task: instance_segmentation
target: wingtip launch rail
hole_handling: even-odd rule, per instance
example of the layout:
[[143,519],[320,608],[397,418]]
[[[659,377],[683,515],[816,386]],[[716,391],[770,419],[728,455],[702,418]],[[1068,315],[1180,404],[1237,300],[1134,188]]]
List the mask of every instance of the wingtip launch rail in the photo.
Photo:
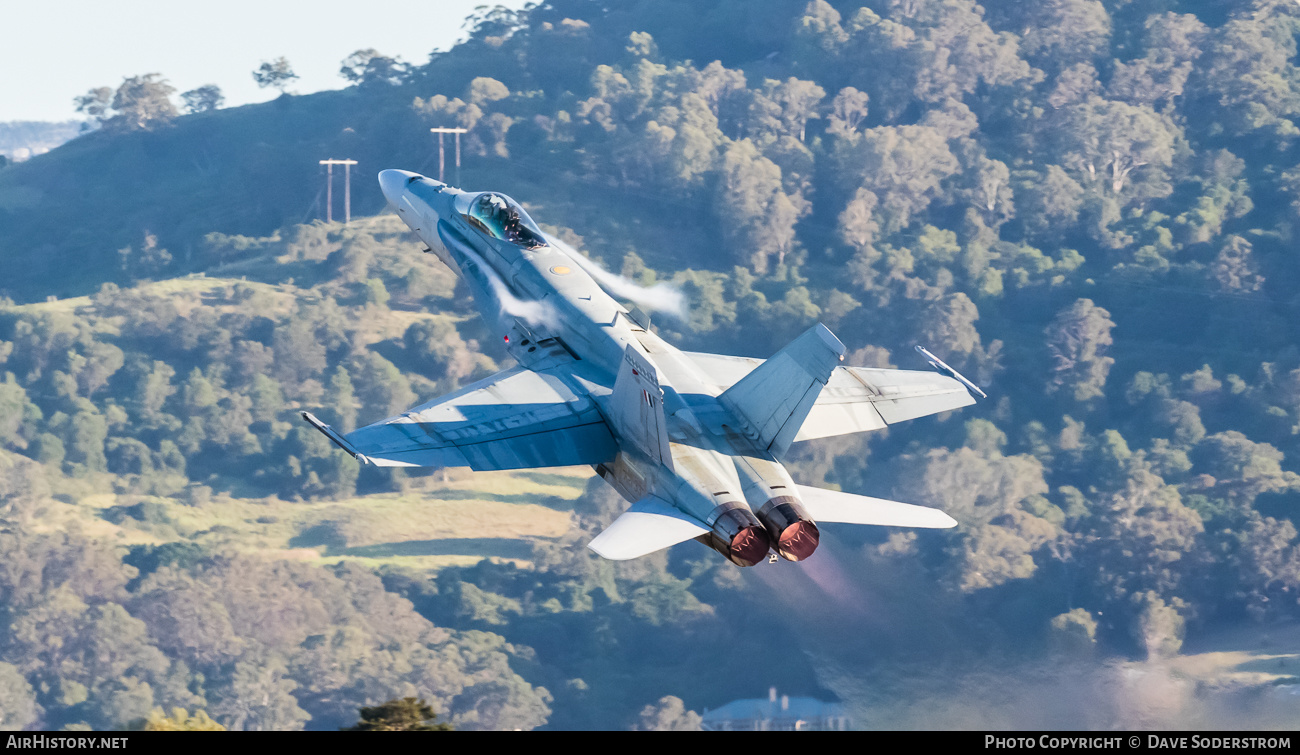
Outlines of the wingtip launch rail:
[[315,428],[336,445],[362,464],[370,463],[368,458],[355,449],[345,438],[340,435],[329,425],[324,423],[309,412],[303,411],[301,415],[303,419]]
[[971,381],[923,347],[918,344],[915,347],[916,351],[926,358],[931,366],[955,379],[971,390],[976,393],[982,398],[987,398],[987,394]]

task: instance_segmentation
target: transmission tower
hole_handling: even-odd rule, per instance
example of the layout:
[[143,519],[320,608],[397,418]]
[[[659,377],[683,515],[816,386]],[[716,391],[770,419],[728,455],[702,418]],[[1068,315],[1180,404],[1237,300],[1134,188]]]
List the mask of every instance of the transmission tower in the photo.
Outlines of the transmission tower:
[[333,184],[332,173],[333,165],[340,164],[344,166],[345,172],[345,192],[344,196],[345,206],[345,225],[350,222],[350,166],[358,163],[350,159],[328,159],[319,161],[319,164],[327,166],[326,210],[327,222],[332,222],[332,188]]
[[456,186],[459,187],[461,179],[460,174],[461,159],[460,144],[460,135],[468,131],[464,128],[431,128],[430,132],[438,134],[439,150],[439,181],[445,183],[444,174],[445,153],[444,144],[444,134],[455,134],[455,150]]

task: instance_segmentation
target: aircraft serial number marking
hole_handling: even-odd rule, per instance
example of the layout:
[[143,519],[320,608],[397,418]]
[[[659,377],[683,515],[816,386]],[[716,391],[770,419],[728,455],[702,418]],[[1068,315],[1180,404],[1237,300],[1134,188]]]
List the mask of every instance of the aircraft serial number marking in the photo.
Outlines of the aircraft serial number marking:
[[465,440],[492,433],[532,426],[545,421],[567,416],[574,413],[567,404],[549,406],[489,421],[450,429],[435,429],[436,434],[446,440],[451,441]]

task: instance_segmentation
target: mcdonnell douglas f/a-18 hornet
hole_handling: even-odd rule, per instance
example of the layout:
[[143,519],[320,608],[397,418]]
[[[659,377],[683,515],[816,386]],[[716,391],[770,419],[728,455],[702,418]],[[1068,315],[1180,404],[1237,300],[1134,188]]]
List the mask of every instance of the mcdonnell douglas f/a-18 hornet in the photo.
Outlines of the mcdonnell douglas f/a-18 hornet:
[[626,310],[606,289],[632,302],[625,282],[540,229],[517,202],[497,192],[466,192],[412,172],[385,169],[378,177],[384,195],[426,247],[464,279],[481,313],[518,365],[396,416],[342,435],[305,411],[303,417],[359,462],[392,467],[456,467],[490,470],[589,465],[633,505],[588,545],[605,559],[630,560],[694,538],[743,567],[777,555],[793,562],[809,558],[819,544],[819,525],[828,522],[934,528],[955,527],[956,522],[941,510],[795,484],[780,461],[795,442],[867,431],[972,404],[979,389],[928,351],[917,348],[938,372],[842,367],[846,347],[819,323],[767,360],[680,351],[651,331],[641,306]]

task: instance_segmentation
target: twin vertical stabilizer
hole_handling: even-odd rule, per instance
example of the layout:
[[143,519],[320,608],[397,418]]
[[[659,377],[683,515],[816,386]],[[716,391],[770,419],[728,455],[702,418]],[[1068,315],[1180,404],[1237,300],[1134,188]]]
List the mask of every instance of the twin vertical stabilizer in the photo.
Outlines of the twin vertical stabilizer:
[[730,410],[748,424],[749,433],[759,446],[780,458],[791,445],[831,374],[843,358],[845,347],[824,325],[818,324],[803,334],[721,394],[719,400]]
[[667,431],[667,423],[663,405],[663,392],[659,385],[656,367],[630,344],[625,351],[608,406],[610,423],[618,436],[632,445],[651,460],[673,467]]

